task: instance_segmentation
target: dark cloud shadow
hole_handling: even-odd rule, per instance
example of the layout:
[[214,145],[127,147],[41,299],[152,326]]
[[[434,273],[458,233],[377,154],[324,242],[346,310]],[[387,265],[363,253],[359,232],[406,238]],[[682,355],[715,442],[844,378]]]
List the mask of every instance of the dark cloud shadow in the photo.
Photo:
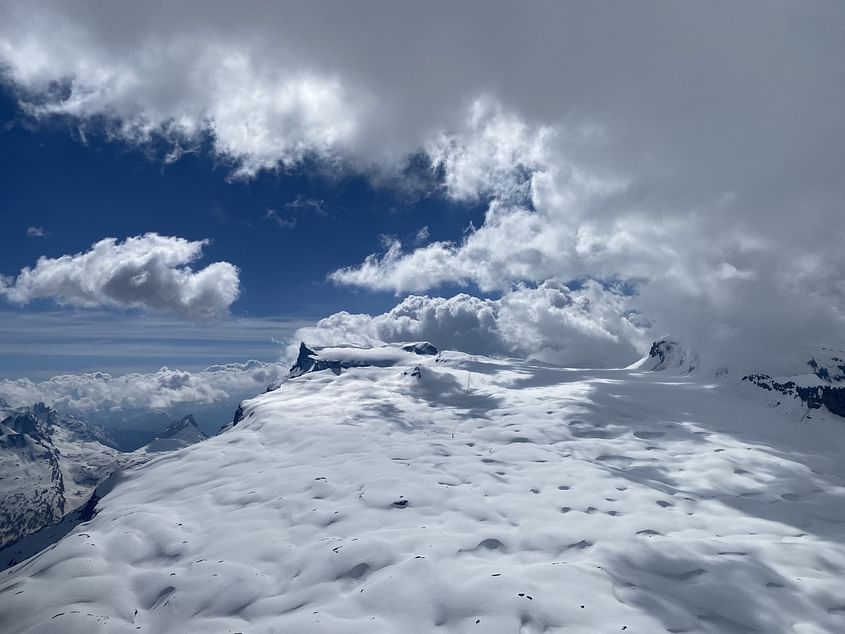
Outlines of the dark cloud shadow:
[[466,416],[472,418],[484,418],[488,416],[488,412],[498,407],[502,402],[501,398],[475,391],[470,388],[451,373],[443,373],[419,367],[419,376],[410,377],[413,381],[411,389],[412,396],[434,408],[448,408],[462,410],[466,410]]

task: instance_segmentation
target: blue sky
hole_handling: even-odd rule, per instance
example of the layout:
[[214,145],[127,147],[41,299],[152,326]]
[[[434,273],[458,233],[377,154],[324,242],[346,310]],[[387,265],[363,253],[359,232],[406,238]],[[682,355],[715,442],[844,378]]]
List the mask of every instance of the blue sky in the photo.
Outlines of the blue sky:
[[[196,369],[214,363],[251,359],[274,360],[280,356],[280,341],[292,336],[294,328],[337,311],[382,312],[397,303],[394,293],[365,291],[335,285],[326,276],[340,267],[352,265],[383,249],[382,236],[390,234],[412,244],[425,226],[430,240],[459,238],[467,225],[483,221],[483,205],[449,202],[436,192],[436,180],[423,166],[418,171],[431,179],[415,192],[373,186],[366,177],[327,173],[318,166],[306,164],[290,170],[265,171],[248,180],[231,178],[231,165],[220,162],[204,146],[168,165],[161,161],[162,147],[137,148],[108,138],[96,129],[81,134],[71,118],[61,118],[36,126],[21,110],[10,88],[0,91],[0,180],[4,228],[10,248],[0,250],[0,273],[13,276],[42,256],[53,258],[85,251],[95,242],[106,237],[122,238],[153,232],[196,240],[211,239],[198,265],[222,259],[240,267],[241,293],[226,319],[196,321],[186,330],[180,321],[153,320],[136,311],[110,311],[68,308],[57,312],[55,302],[39,299],[25,306],[2,305],[0,312],[2,354],[0,376],[42,378],[57,373],[99,370],[117,372],[154,370],[164,365]],[[27,235],[30,226],[43,230],[43,235]],[[238,335],[221,337],[220,330]]]

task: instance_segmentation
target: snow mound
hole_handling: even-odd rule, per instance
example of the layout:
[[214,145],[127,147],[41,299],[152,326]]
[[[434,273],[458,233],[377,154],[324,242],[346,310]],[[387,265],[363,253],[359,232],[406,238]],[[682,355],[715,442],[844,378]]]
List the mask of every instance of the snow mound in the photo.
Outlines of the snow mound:
[[684,374],[554,368],[536,363],[445,353],[439,356],[413,355],[396,367],[366,366],[346,373],[310,372],[241,404],[241,423],[230,431],[127,470],[102,493],[93,518],[73,528],[55,546],[7,571],[0,582],[0,619],[3,631],[56,633],[111,632],[328,632],[574,632],[816,633],[845,631],[845,463],[845,437],[840,420],[820,414],[810,426],[766,405],[761,392]]

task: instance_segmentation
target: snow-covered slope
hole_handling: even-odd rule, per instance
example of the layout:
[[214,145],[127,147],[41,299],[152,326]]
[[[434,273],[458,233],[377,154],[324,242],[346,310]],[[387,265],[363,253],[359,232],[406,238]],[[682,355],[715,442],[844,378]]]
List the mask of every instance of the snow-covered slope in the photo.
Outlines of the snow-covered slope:
[[822,410],[810,423],[782,408],[767,408],[766,391],[692,374],[622,370],[561,370],[533,363],[445,353],[439,356],[416,355],[397,365],[308,372],[242,404],[239,424],[221,435],[122,472],[99,502],[95,518],[75,528],[54,547],[8,571],[0,582],[0,630],[7,632],[386,632],[692,632],[829,633],[845,631],[845,423]]

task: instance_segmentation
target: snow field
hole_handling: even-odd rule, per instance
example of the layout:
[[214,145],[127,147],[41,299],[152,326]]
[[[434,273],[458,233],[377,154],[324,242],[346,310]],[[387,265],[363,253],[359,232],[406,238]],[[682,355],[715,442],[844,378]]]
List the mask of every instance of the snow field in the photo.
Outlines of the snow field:
[[94,520],[81,525],[53,547],[4,574],[0,584],[0,630],[7,632],[544,632],[794,632],[802,634],[845,631],[845,466],[845,425],[830,416],[799,424],[797,416],[766,408],[763,395],[728,384],[629,370],[562,370],[514,360],[500,361],[448,352],[440,358],[416,358],[417,367],[355,368],[337,376],[327,371],[304,375],[245,403],[245,418],[231,431],[129,470],[113,480]]

